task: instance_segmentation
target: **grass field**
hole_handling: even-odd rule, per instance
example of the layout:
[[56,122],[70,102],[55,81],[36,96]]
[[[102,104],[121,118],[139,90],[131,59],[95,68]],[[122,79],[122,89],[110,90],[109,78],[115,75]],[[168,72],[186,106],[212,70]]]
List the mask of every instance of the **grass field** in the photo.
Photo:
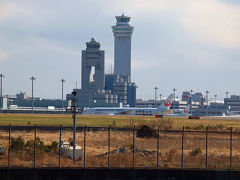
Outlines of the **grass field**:
[[[227,118],[223,119],[219,118],[211,118],[203,117],[199,120],[193,119],[189,119],[186,117],[173,117],[169,118],[165,117],[165,118],[158,119],[154,117],[138,116],[89,116],[77,115],[76,122],[77,126],[82,126],[105,127],[109,126],[118,127],[133,127],[134,124],[137,127],[144,125],[148,125],[156,128],[158,125],[166,129],[180,129],[184,126],[187,129],[204,129],[208,126],[213,129],[228,129],[233,126],[235,130],[240,130],[240,119],[234,118]],[[35,114],[0,114],[0,125],[8,125],[10,124],[14,126],[26,126],[38,124],[36,125],[40,126],[61,126],[59,125],[68,126],[72,126],[73,119],[71,115],[57,115]]]
[[[212,129],[221,131],[229,131],[229,127],[234,127],[234,130],[240,132],[240,126],[239,119],[230,119],[202,118],[198,120],[192,120],[187,118],[165,118],[157,119],[153,117],[135,116],[89,116],[77,115],[77,126],[97,126],[106,127],[110,125],[117,127],[133,127],[134,124],[137,128],[144,124],[156,129],[159,125],[162,129],[181,129],[184,125],[185,129],[204,130],[208,126]],[[72,115],[48,115],[26,114],[0,114],[0,125],[20,125],[27,126],[36,124],[40,126],[58,126],[62,124],[64,126],[72,126]],[[111,131],[110,159],[112,167],[130,167],[132,162],[133,152],[132,154],[133,138],[132,131]],[[195,168],[205,168],[206,147],[205,142],[205,131],[195,131],[193,132],[185,132],[184,137],[184,167]],[[182,136],[181,132],[176,133],[174,132],[160,132],[160,152],[159,159],[160,167],[175,168],[180,167],[182,152]],[[86,134],[86,159],[87,167],[106,167],[108,147],[108,131],[88,131]],[[218,133],[212,130],[208,137],[208,148],[209,168],[229,168],[229,155],[230,147],[229,138],[229,133]],[[135,137],[135,157],[136,167],[156,167],[157,138],[143,138]],[[37,151],[37,167],[50,167],[58,165],[58,152],[41,152]],[[11,161],[12,166],[32,167],[33,163],[33,154],[27,154],[25,151],[19,152],[12,150]],[[240,134],[236,133],[233,135],[232,160],[234,169],[240,169],[240,144]],[[54,141],[59,142],[59,132],[45,131],[37,131],[37,136],[43,141],[45,145],[49,145]],[[7,131],[0,131],[0,144],[6,148],[6,153],[0,156],[0,166],[6,166],[8,162],[8,140],[9,136]],[[34,131],[12,131],[10,136],[15,138],[22,137],[25,142],[34,138]],[[62,166],[67,167],[83,167],[83,158],[77,161],[77,164],[72,164],[72,160],[66,157],[62,157]],[[84,147],[84,132],[77,132],[76,139],[77,144]],[[67,141],[73,136],[71,131],[66,130],[62,132],[62,140]],[[119,149],[125,147],[126,153],[120,153]]]

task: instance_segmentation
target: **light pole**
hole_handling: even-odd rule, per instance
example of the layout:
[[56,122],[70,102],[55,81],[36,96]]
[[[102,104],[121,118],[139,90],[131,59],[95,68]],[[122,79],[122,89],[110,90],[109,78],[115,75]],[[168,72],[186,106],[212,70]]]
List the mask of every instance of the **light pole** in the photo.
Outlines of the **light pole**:
[[209,91],[207,89],[206,94],[206,99],[207,111],[207,117],[208,115],[208,97]]
[[62,85],[62,115],[63,113],[63,88],[64,82],[66,82],[62,77],[61,81]]
[[217,95],[214,95],[215,100],[215,104],[217,100]]
[[6,77],[2,74],[0,74],[1,82],[1,92],[0,97],[1,95],[0,100],[1,100],[0,105],[1,109],[1,113],[2,115],[3,101],[3,88],[2,84],[4,84],[2,82],[4,77]]
[[159,95],[160,99],[160,103],[161,105],[162,95],[162,94]]
[[190,112],[192,112],[192,93],[195,91],[191,90],[190,91],[190,102],[189,100],[190,106]]
[[228,103],[228,96],[229,92],[228,91],[224,92],[226,93],[226,115],[228,115],[228,108],[229,110]]
[[173,90],[174,94],[174,113],[175,111],[175,92],[178,90],[174,88]]
[[32,80],[32,114],[33,112],[33,108],[34,104],[33,97],[33,81],[37,79],[36,78],[32,76],[30,79]]
[[74,90],[72,93],[73,96],[72,101],[72,105],[73,121],[73,162],[75,165],[76,152],[75,154],[76,148],[76,93]]
[[157,107],[157,92],[158,88],[156,87],[154,88],[155,92],[155,107]]

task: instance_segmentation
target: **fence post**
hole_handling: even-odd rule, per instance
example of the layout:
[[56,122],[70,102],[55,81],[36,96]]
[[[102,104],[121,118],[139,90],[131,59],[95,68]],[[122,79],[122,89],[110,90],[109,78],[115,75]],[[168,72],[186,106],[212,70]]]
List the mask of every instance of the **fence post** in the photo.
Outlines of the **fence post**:
[[184,127],[183,125],[182,134],[182,153],[181,164],[181,168],[183,168],[183,158],[184,144]]
[[110,126],[109,124],[108,133],[108,168],[110,168]]
[[9,144],[8,157],[8,168],[10,168],[10,161],[11,157],[10,159],[11,153],[11,124],[9,124]]
[[86,153],[86,128],[87,128],[85,124],[84,133],[84,169],[86,166],[86,155],[85,157]]
[[232,170],[232,126],[230,129],[230,170]]
[[133,131],[133,164],[132,165],[134,169],[135,166],[135,126],[134,124]]
[[36,136],[37,126],[35,123],[34,136],[34,169],[36,166]]
[[60,133],[59,136],[59,168],[61,168],[61,146],[62,142],[61,138],[62,132],[62,125],[60,125],[59,132]]
[[159,168],[159,142],[160,132],[160,128],[158,125],[158,129],[157,142],[157,168]]
[[208,126],[206,129],[206,163],[205,161],[206,165],[205,163],[206,168],[208,168]]

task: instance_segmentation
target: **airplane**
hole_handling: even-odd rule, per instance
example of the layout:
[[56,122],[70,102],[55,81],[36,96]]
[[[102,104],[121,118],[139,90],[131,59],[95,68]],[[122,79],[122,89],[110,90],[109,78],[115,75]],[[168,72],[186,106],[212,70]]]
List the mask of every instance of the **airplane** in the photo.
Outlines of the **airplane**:
[[178,111],[178,113],[175,112],[175,113],[163,115],[166,116],[168,116],[166,117],[171,116],[184,116],[189,115],[188,112],[189,114],[190,105],[187,105],[185,109],[182,111]]
[[170,94],[168,98],[157,108],[145,108],[127,107],[96,107],[84,110],[82,113],[84,115],[144,115],[153,116],[157,114],[161,114],[168,110],[169,110],[170,107],[174,97],[174,94]]

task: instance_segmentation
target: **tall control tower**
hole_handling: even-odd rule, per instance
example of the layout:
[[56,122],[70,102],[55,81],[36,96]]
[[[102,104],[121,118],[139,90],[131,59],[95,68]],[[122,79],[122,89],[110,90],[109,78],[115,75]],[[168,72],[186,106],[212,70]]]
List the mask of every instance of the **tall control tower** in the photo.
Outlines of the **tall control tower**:
[[128,77],[128,78],[130,82],[131,76],[131,38],[133,30],[133,27],[129,25],[130,19],[132,17],[126,16],[124,16],[124,14],[121,16],[116,16],[116,18],[117,22],[115,26],[112,26],[113,31],[114,35],[114,74],[123,76]]

